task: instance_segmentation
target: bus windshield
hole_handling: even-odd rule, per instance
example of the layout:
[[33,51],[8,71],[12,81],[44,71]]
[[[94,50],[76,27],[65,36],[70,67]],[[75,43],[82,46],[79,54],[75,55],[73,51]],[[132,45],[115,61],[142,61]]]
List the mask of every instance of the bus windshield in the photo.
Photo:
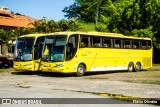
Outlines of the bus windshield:
[[49,36],[45,38],[45,41],[43,47],[42,56],[42,60],[45,61],[49,61],[60,62],[64,61],[64,55],[66,43],[66,37],[68,36],[62,35],[57,35],[53,36]]
[[14,60],[27,61],[33,60],[32,59],[32,50],[35,38],[31,37],[27,37],[25,38],[19,38],[17,39],[14,53]]

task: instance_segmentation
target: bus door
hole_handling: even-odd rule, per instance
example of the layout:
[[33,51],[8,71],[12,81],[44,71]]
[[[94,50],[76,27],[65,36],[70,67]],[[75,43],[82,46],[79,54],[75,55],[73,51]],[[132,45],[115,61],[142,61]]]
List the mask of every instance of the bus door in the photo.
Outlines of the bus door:
[[71,35],[68,40],[66,52],[66,59],[68,66],[74,66],[74,70],[72,67],[70,70],[73,70],[71,71],[75,70],[76,65],[77,63],[77,59],[76,54],[78,47],[78,35]]
[[38,37],[35,45],[34,48],[34,62],[33,60],[34,64],[34,71],[38,71],[41,70],[41,62],[42,50],[44,42],[44,37],[39,37],[39,39]]

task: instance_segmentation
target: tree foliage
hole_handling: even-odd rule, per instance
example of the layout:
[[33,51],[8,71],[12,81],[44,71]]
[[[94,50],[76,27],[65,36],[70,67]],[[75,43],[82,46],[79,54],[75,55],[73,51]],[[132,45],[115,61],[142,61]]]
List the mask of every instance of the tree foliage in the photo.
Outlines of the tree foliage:
[[8,45],[8,41],[16,39],[16,37],[18,37],[22,35],[34,33],[48,33],[60,31],[76,31],[80,29],[81,29],[79,23],[78,25],[77,21],[73,20],[61,20],[57,22],[53,20],[48,20],[48,19],[44,17],[43,19],[35,21],[34,23],[30,23],[36,28],[29,29],[31,28],[25,28],[9,29],[0,29],[0,43],[2,43]]
[[35,28],[35,30],[34,28],[35,32],[42,33],[48,33],[62,31],[75,31],[80,29],[80,27],[76,21],[74,20],[66,20],[62,19],[62,20],[55,22],[57,21],[52,20],[48,20],[48,19],[44,17],[44,18],[33,23],[32,23]]
[[67,14],[64,16],[67,17],[69,19],[75,18],[79,18],[86,22],[93,22],[98,23],[99,17],[99,15],[103,12],[103,8],[106,3],[110,1],[111,0],[75,0],[75,3],[74,4],[69,6],[70,7],[66,7],[61,11]]
[[[154,52],[153,50],[154,59],[160,59],[159,54],[156,53],[160,51],[160,0],[75,0],[75,4],[65,8],[64,8],[63,12],[67,14],[67,18],[69,19],[73,17],[74,16],[79,16],[75,18],[79,19],[77,20],[82,20],[87,23],[89,22],[94,23],[95,23],[95,30],[103,32],[108,32],[119,33],[130,36],[130,35],[138,37],[148,37],[152,39],[153,41]],[[71,14],[68,14],[73,11],[75,11]]]
[[33,32],[31,29],[27,28],[18,28],[16,29],[0,29],[0,43],[7,45],[9,45],[8,41],[13,40],[17,39],[16,38],[16,37],[26,34],[34,33]]
[[[99,31],[104,32],[108,32],[121,33],[125,35],[129,35],[141,37],[151,37],[158,48],[160,45],[160,0],[75,0],[74,4],[68,7],[64,8],[63,12],[67,13],[67,18],[71,18],[74,16],[78,16],[77,18],[82,20],[86,22],[92,22],[96,24],[96,30]],[[68,13],[73,11],[72,15]]]

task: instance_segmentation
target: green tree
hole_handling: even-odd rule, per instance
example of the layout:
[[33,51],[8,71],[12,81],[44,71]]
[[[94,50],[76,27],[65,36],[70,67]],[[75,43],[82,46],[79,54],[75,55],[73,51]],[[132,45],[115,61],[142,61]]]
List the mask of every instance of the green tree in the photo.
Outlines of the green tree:
[[62,19],[62,21],[61,19],[58,23],[60,31],[65,31],[69,29],[69,25],[67,20]]
[[68,30],[72,31],[76,31],[81,29],[80,25],[76,22],[78,21],[73,20],[69,20],[68,22],[69,28]]
[[2,45],[2,54],[5,55],[6,55],[6,51],[8,45],[9,47],[9,41],[11,40],[10,31],[8,30],[0,29],[0,42]]
[[159,34],[159,25],[158,21],[160,21],[159,15],[159,11],[160,5],[159,7],[160,1],[158,0],[149,0],[145,1],[137,0],[130,0],[126,1],[122,0],[118,0],[120,1],[115,2],[109,6],[106,5],[106,10],[103,10],[108,14],[101,14],[101,18],[100,22],[97,26],[97,30],[102,30],[108,32],[112,32],[121,33],[127,35],[133,35],[146,37],[150,37],[152,38],[155,34]]
[[4,30],[5,29],[0,29],[0,41],[2,44],[6,44],[7,45],[10,38],[11,38],[8,31]]
[[75,21],[77,20],[65,20],[63,19],[57,22],[56,22],[53,20],[48,20],[47,18],[43,18],[43,19],[37,21],[33,23],[31,24],[33,24],[35,28],[35,32],[42,33],[48,33],[60,31],[75,31],[79,29],[79,26],[77,22]]
[[33,29],[29,28],[16,28],[18,29],[11,30],[11,34],[9,35],[12,35],[13,38],[19,37],[19,36],[27,34],[33,33]]
[[73,3],[75,4],[68,6],[70,7],[66,7],[61,11],[67,14],[63,16],[67,17],[69,19],[70,19],[74,18],[72,19],[80,18],[79,9],[80,7],[78,3]]
[[58,22],[53,21],[55,20],[48,20],[45,16],[43,19],[39,20],[38,20],[31,24],[35,27],[35,32],[40,33],[49,33],[53,32],[60,31],[59,25]]
[[70,7],[66,7],[61,11],[67,14],[64,16],[67,17],[69,19],[74,18],[72,17],[77,18],[78,18],[86,22],[93,22],[97,24],[99,20],[100,14],[103,14],[104,5],[107,3],[109,3],[113,1],[116,1],[114,0],[75,0],[75,3],[74,4],[69,6]]
[[61,20],[57,23],[59,24],[60,31],[76,31],[80,29],[81,29],[79,24],[78,24],[76,20]]

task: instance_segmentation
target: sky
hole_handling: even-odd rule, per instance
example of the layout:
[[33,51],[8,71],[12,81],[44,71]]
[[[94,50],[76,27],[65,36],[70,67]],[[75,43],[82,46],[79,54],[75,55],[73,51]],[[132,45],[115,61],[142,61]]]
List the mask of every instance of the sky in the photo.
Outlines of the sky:
[[52,20],[58,21],[62,19],[67,19],[63,16],[66,14],[61,11],[64,9],[64,8],[69,6],[73,4],[74,2],[74,0],[0,0],[0,6],[5,6],[9,8],[9,11],[13,11],[15,13],[19,13],[23,15],[29,16],[33,18],[40,19],[44,17],[48,18],[49,20],[54,19]]

